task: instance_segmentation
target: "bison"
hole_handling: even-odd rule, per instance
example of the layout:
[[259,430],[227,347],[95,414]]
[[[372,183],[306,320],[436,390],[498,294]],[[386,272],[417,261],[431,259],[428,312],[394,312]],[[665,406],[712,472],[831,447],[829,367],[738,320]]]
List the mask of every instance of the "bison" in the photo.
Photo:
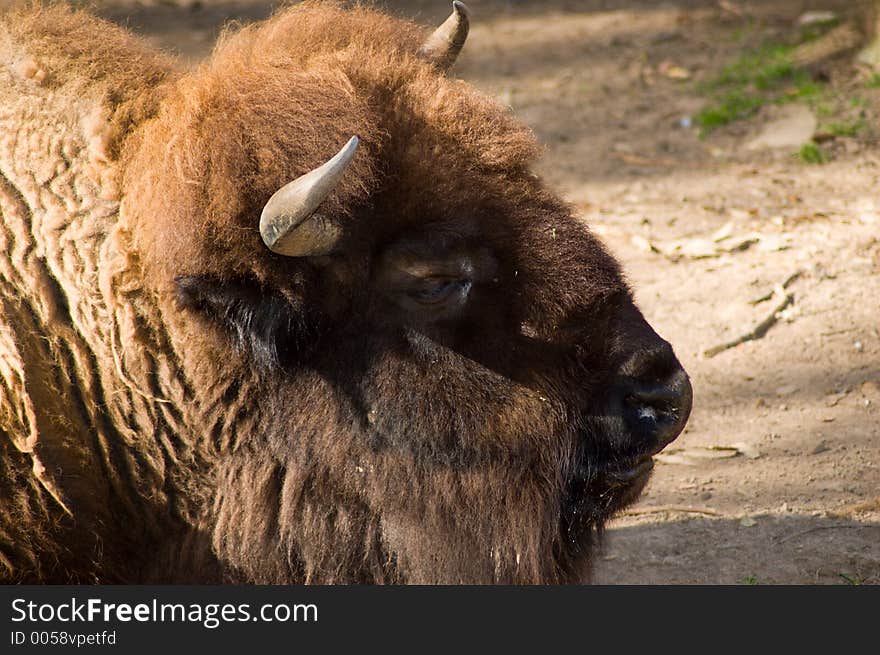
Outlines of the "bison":
[[467,9],[455,1],[451,17],[433,33],[367,8],[307,1],[259,23],[224,32],[209,59],[188,69],[122,29],[66,7],[9,10],[0,20],[0,578],[4,582],[148,583],[571,583],[589,580],[592,553],[607,519],[637,499],[651,472],[653,456],[683,430],[693,401],[690,382],[670,347],[645,321],[614,257],[530,168],[539,151],[532,133],[495,100],[446,75],[469,30]]

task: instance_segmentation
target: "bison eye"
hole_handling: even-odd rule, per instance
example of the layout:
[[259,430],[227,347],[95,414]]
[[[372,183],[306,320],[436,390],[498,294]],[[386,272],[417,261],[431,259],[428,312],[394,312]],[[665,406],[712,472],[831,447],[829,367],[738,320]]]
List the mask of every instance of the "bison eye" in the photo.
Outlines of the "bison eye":
[[434,305],[452,301],[463,302],[466,298],[472,286],[472,282],[466,279],[443,277],[431,277],[422,279],[409,291],[409,295],[417,302],[428,305]]

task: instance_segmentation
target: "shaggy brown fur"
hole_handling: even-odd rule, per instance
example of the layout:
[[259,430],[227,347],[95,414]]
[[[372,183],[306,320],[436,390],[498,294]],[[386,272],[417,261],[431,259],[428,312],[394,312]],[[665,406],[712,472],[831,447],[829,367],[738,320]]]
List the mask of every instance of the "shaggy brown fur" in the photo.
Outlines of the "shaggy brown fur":
[[[570,582],[585,577],[592,534],[612,512],[634,499],[645,482],[614,486],[605,475],[649,451],[608,408],[614,379],[634,353],[665,347],[640,317],[613,258],[528,169],[538,149],[530,132],[497,104],[417,58],[424,30],[363,8],[310,1],[222,37],[209,60],[186,72],[133,37],[85,14],[58,8],[12,12],[0,20],[0,579],[5,581],[320,582]],[[263,246],[257,228],[261,208],[278,187],[327,160],[353,134],[362,144],[344,180],[320,209],[344,227],[344,241],[332,256],[296,259],[275,255]],[[455,315],[430,314],[388,282],[393,262],[413,259],[442,266],[463,257],[476,264],[470,299]]]

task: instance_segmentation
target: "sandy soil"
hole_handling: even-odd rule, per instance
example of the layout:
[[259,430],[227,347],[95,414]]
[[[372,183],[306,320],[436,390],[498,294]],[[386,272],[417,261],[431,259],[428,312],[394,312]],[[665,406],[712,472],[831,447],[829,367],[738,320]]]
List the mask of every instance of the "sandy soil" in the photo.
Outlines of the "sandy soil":
[[[744,146],[782,111],[778,106],[703,138],[682,123],[706,102],[694,84],[763,39],[786,31],[805,9],[847,9],[848,0],[736,2],[725,4],[745,9],[741,16],[713,0],[585,0],[581,1],[468,0],[474,14],[471,35],[455,72],[504,102],[533,127],[547,148],[540,172],[579,208],[624,264],[647,318],[672,342],[694,381],[695,405],[689,428],[662,456],[643,499],[612,524],[596,571],[598,583],[787,584],[880,584],[880,150],[872,131],[830,143],[833,161],[822,166],[802,164],[789,150],[749,150]],[[269,14],[273,5],[254,1],[174,0],[97,0],[97,11],[146,34],[153,41],[190,59],[205,54],[225,20],[256,20]],[[823,68],[837,92],[862,96],[869,123],[877,124],[880,90],[864,89],[864,75],[846,59]],[[445,1],[402,0],[383,3],[391,11],[434,26],[449,13]],[[707,358],[704,351],[746,332],[770,315],[788,293],[792,299],[765,336]],[[673,79],[662,74],[671,63],[691,73],[691,79]]]

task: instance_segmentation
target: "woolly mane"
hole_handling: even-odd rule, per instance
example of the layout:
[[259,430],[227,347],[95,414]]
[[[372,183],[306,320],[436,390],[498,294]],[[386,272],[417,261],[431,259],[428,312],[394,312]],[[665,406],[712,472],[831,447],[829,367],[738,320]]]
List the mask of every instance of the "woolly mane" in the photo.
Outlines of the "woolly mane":
[[[394,183],[435,189],[436,194],[472,200],[469,189],[443,171],[461,171],[463,160],[470,173],[523,169],[538,152],[532,133],[499,105],[462,82],[441,77],[415,54],[426,33],[420,27],[359,7],[345,11],[335,2],[306,2],[279,13],[267,22],[224,32],[209,59],[181,80],[164,101],[160,118],[143,131],[132,162],[126,162],[132,196],[149,195],[143,188],[162,186],[166,202],[159,207],[153,205],[136,230],[145,246],[173,264],[192,261],[192,268],[220,276],[253,275],[258,281],[284,287],[284,280],[273,278],[272,256],[260,244],[255,221],[266,199],[284,183],[326,161],[353,134],[362,140],[359,155],[340,187],[321,209],[346,221],[370,199]],[[368,227],[390,232],[400,228],[386,215],[381,224]],[[411,197],[410,188],[394,188],[400,197]],[[427,168],[422,160],[425,152],[436,156]],[[395,172],[403,170],[410,174],[402,181]],[[237,262],[239,270],[229,271],[229,262]]]

